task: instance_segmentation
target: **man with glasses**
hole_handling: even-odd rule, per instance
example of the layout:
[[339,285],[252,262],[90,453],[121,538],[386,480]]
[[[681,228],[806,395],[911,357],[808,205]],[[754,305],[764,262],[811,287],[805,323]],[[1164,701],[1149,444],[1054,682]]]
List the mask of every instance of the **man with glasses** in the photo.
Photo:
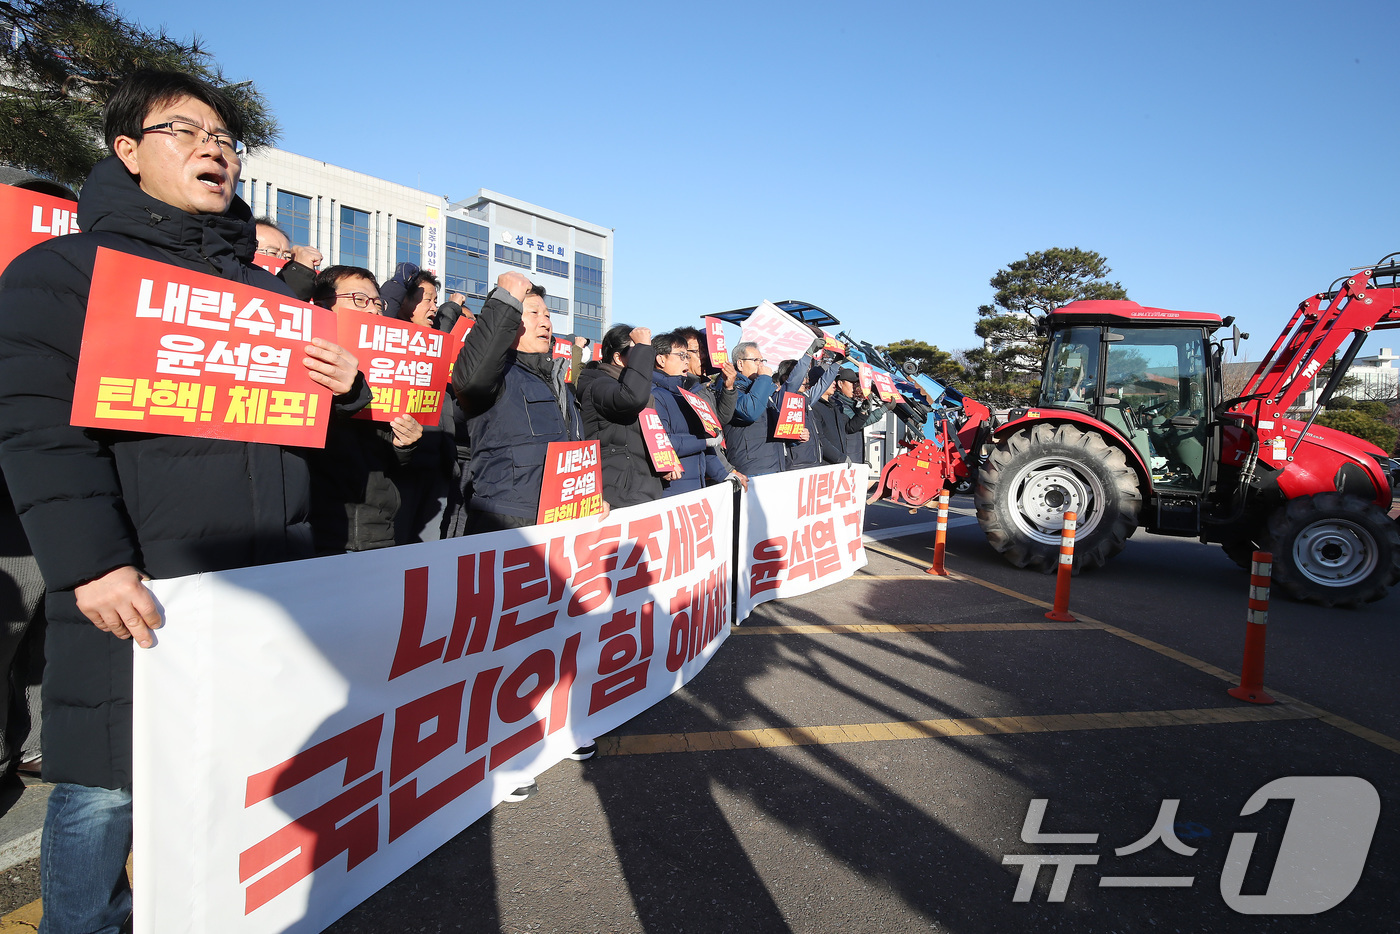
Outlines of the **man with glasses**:
[[276,275],[289,286],[300,300],[310,302],[318,269],[323,255],[313,247],[292,244],[288,236],[275,221],[267,217],[261,217],[256,220],[257,253],[286,261]]
[[[337,419],[329,425],[325,447],[311,452],[311,521],[317,555],[373,550],[396,544],[396,520],[402,503],[397,481],[404,476],[423,431],[419,422],[406,414],[387,423],[360,419]],[[338,265],[324,270],[316,279],[313,302],[338,313],[354,311],[388,315],[387,303],[381,299],[373,272],[361,267]]]
[[806,377],[811,363],[811,353],[804,354],[790,372],[785,384],[776,386],[767,361],[755,342],[742,342],[733,349],[738,373],[735,383],[737,393],[733,418],[725,430],[728,458],[735,468],[750,477],[779,472],[785,469],[786,447],[785,442],[773,440],[782,393],[796,390]]
[[663,495],[673,495],[702,489],[708,480],[716,483],[730,478],[741,479],[727,464],[713,455],[718,446],[718,438],[708,438],[698,418],[679,391],[690,374],[690,355],[680,334],[669,333],[653,337],[652,343],[655,353],[652,399],[672,445],[681,462],[681,469],[665,476]]
[[[47,585],[47,663],[44,681],[44,778],[52,783],[41,851],[45,931],[117,932],[129,915],[131,899],[124,866],[131,846],[132,641],[147,649],[163,620],[143,581],[290,560],[311,555],[308,469],[301,450],[273,445],[70,426],[73,390],[96,252],[100,246],[287,295],[286,285],[250,262],[256,247],[251,211],[234,193],[241,171],[241,115],[231,97],[196,78],[175,72],[136,72],[114,91],[104,110],[105,140],[112,155],[95,166],[82,190],[78,211],[82,233],[48,240],[16,258],[0,278],[0,465]],[[317,337],[300,360],[312,380],[331,390],[337,410],[348,411],[368,401],[354,355]]]

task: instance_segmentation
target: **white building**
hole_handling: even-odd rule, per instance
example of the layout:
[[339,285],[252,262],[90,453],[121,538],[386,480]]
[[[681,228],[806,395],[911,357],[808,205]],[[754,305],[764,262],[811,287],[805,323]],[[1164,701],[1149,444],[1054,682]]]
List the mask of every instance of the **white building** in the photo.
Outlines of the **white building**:
[[399,262],[410,261],[440,276],[446,292],[462,292],[476,312],[499,273],[517,268],[545,288],[556,333],[599,339],[612,318],[612,230],[482,188],[471,198],[457,201],[282,150],[264,146],[246,156],[238,192],[257,215],[273,218],[296,244],[313,246],[324,254],[323,265],[355,265],[370,269],[383,282]]

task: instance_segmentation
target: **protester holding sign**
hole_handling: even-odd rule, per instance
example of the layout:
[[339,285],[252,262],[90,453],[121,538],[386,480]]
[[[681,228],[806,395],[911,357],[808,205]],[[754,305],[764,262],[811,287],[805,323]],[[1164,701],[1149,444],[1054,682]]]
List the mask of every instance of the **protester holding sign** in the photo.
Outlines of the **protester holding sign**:
[[650,405],[655,354],[650,329],[615,324],[604,336],[602,342],[603,361],[585,364],[577,380],[586,436],[600,441],[604,497],[612,506],[623,507],[654,501],[662,496],[662,481],[651,465],[650,458],[638,421],[641,411]]
[[321,253],[313,247],[293,244],[288,236],[276,222],[267,217],[260,217],[255,221],[258,248],[253,261],[276,275],[286,283],[301,301],[311,301],[319,265],[323,259]]
[[864,429],[878,422],[887,409],[878,400],[861,392],[859,385],[860,379],[858,371],[847,364],[839,370],[833,388],[829,388],[820,402],[813,407],[814,423],[817,427],[825,463],[838,464],[848,461],[857,464],[865,462]]
[[[301,452],[269,444],[73,427],[69,424],[83,328],[91,299],[101,298],[90,279],[99,245],[289,296],[284,283],[251,263],[256,244],[251,212],[234,194],[241,170],[241,115],[226,94],[187,74],[145,71],[132,75],[112,94],[104,113],[105,140],[113,155],[96,165],[83,188],[78,211],[82,233],[50,240],[17,257],[0,279],[0,463],[49,590],[43,777],[54,782],[41,854],[45,924],[53,930],[116,930],[130,913],[130,894],[124,869],[131,842],[132,653],[128,638],[147,648],[162,620],[144,580],[295,559],[311,554],[308,471]],[[354,357],[329,340],[315,338],[298,361],[343,411],[369,400]]]
[[[396,543],[396,519],[402,500],[393,478],[409,464],[424,429],[411,415],[402,415],[389,422],[354,419],[335,419],[328,430],[325,448],[309,455],[312,472],[312,525],[317,555],[363,551],[392,546]],[[314,294],[315,303],[338,313],[373,311],[384,312],[373,274],[365,268],[336,265],[318,274]]]
[[[812,408],[815,402],[823,396],[834,382],[837,374],[837,368],[833,366],[817,369],[818,377],[816,383],[812,386],[809,376],[802,379],[798,391],[803,402],[805,434],[787,444],[785,469],[801,469],[822,464],[821,443],[816,436]],[[797,364],[796,360],[785,360],[779,366],[777,375],[780,382],[787,382]]]
[[653,339],[656,356],[655,368],[652,374],[653,387],[652,398],[673,448],[680,459],[680,471],[664,478],[664,496],[702,489],[707,481],[720,482],[733,476],[733,470],[712,453],[718,448],[719,437],[710,438],[701,425],[700,420],[681,395],[682,385],[689,373],[689,353],[680,337],[674,333],[661,335]]
[[724,429],[730,463],[749,477],[779,472],[785,469],[785,442],[774,439],[782,393],[794,391],[806,377],[811,361],[810,354],[804,354],[791,370],[785,383],[775,386],[767,361],[756,343],[745,341],[735,346],[734,355],[738,368],[736,406],[732,422]]

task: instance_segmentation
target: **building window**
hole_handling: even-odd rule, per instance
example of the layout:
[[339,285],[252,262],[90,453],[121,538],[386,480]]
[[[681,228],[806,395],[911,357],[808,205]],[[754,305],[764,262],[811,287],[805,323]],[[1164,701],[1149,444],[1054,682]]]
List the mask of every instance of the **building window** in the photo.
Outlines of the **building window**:
[[531,268],[531,256],[529,252],[498,244],[495,247],[495,258],[497,262],[521,267],[527,270]]
[[[488,248],[489,232],[486,227],[468,222],[455,217],[448,217],[445,250],[445,265],[444,286],[448,292],[459,292],[468,296],[474,312],[480,310],[481,303],[488,291]],[[473,303],[470,298],[478,299]]]
[[310,198],[285,191],[279,191],[277,197],[277,223],[290,239],[293,245],[311,246],[311,203]]
[[569,312],[569,302],[567,298],[547,294],[545,297],[545,302],[548,309],[552,314],[556,314],[567,316]]
[[536,270],[542,272],[564,278],[569,278],[569,262],[551,257],[536,254]]
[[244,190],[244,183],[241,179],[236,186],[236,194],[238,198],[246,201]]
[[367,268],[369,264],[369,216],[367,212],[341,206],[339,264]]
[[398,219],[396,229],[396,251],[395,264],[406,262],[421,266],[422,255],[423,227]]
[[576,251],[574,258],[574,323],[575,333],[593,340],[601,340],[605,313],[603,302],[603,288],[604,260]]

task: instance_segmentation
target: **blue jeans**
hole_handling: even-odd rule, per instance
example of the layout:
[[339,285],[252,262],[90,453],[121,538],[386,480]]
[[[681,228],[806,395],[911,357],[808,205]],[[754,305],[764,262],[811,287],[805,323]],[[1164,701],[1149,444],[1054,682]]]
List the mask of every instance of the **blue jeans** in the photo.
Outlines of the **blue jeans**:
[[41,881],[43,908],[39,934],[117,934],[131,914],[132,897],[125,866],[132,844],[132,799],[130,789],[115,790],[71,784],[55,784],[48,801],[41,848]]

